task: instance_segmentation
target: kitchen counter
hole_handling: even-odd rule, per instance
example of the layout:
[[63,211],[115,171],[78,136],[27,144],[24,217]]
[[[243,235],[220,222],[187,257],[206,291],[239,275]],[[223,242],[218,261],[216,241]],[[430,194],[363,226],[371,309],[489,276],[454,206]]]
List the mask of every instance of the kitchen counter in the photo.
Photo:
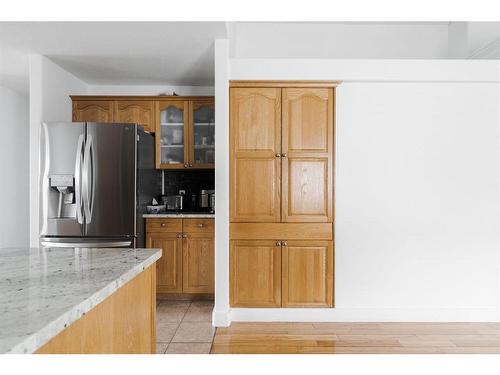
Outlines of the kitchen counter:
[[201,213],[172,213],[150,214],[143,214],[142,218],[215,218],[215,214],[213,213],[203,213],[199,212]]
[[76,321],[159,259],[162,253],[160,249],[96,249],[92,248],[68,249],[16,249],[0,249],[0,353],[33,353],[71,324]]

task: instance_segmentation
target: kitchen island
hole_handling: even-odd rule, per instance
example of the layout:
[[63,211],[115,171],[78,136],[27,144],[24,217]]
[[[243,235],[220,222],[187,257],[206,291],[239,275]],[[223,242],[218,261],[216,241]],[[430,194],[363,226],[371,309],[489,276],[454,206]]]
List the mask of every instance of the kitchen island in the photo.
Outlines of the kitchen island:
[[0,353],[154,353],[156,346],[155,328],[156,282],[155,263],[162,255],[161,249],[97,249],[93,248],[15,249],[0,249]]

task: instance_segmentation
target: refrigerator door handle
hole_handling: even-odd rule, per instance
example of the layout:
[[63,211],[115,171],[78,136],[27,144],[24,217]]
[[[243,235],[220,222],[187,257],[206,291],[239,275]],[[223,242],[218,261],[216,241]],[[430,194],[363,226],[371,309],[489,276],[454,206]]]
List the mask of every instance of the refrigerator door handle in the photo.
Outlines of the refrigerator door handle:
[[61,242],[43,241],[43,239],[40,243],[43,247],[60,248],[101,248],[124,247],[128,247],[132,245],[132,241],[128,240],[120,241],[105,241],[101,242],[97,241],[67,242]]
[[79,224],[83,224],[84,217],[83,216],[83,206],[82,183],[82,153],[84,146],[84,134],[81,134],[78,139],[77,149],[76,153],[75,170],[75,196],[76,208],[77,220]]
[[91,135],[88,135],[84,153],[83,162],[83,188],[85,219],[86,224],[91,223],[92,217],[93,206],[95,186],[94,165],[94,160],[93,139]]

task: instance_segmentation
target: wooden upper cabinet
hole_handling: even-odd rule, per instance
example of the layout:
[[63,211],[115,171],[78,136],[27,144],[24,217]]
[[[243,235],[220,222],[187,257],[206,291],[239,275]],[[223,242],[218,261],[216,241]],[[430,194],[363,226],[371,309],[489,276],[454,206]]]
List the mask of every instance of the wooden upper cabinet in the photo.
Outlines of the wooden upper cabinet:
[[156,273],[157,289],[159,293],[172,292],[182,293],[182,233],[147,233],[146,240],[147,248],[162,248],[162,257],[156,262]]
[[189,154],[187,145],[189,134],[189,101],[184,101],[174,100],[170,101],[166,100],[156,102],[157,119],[155,136],[156,146],[156,167],[163,169],[184,169],[188,167],[188,162]]
[[142,126],[145,131],[154,132],[154,102],[149,100],[117,100],[115,107],[114,122],[121,123],[135,123]]
[[190,106],[189,142],[188,146],[189,154],[189,163],[191,167],[200,169],[207,168],[214,168],[215,164],[215,103],[213,98],[191,101]]
[[283,104],[282,131],[282,177],[283,181],[282,202],[282,222],[331,222],[333,217],[333,141],[334,137],[333,102],[333,88],[283,88],[282,93]]
[[230,156],[230,219],[234,222],[279,222],[281,217],[280,198],[280,189],[281,185],[280,170],[281,161],[279,156],[281,152],[281,88],[231,88],[230,93],[230,137],[231,141]]
[[333,246],[332,241],[304,241],[294,240],[286,242],[282,249],[282,303],[283,307],[333,307]]
[[114,100],[73,100],[72,107],[72,122],[114,122]]
[[275,241],[255,241],[231,241],[230,252],[230,305],[234,307],[281,307],[281,247],[276,245]]

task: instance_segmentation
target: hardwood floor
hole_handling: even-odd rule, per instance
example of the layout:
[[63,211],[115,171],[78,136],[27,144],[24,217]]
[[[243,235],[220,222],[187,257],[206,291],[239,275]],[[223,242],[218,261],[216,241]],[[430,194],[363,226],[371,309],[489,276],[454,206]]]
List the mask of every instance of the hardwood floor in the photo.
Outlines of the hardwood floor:
[[248,354],[286,353],[293,354],[310,353],[351,354],[434,354],[469,353],[500,354],[500,323],[233,323],[230,327],[217,329],[211,352],[215,354],[233,353]]

